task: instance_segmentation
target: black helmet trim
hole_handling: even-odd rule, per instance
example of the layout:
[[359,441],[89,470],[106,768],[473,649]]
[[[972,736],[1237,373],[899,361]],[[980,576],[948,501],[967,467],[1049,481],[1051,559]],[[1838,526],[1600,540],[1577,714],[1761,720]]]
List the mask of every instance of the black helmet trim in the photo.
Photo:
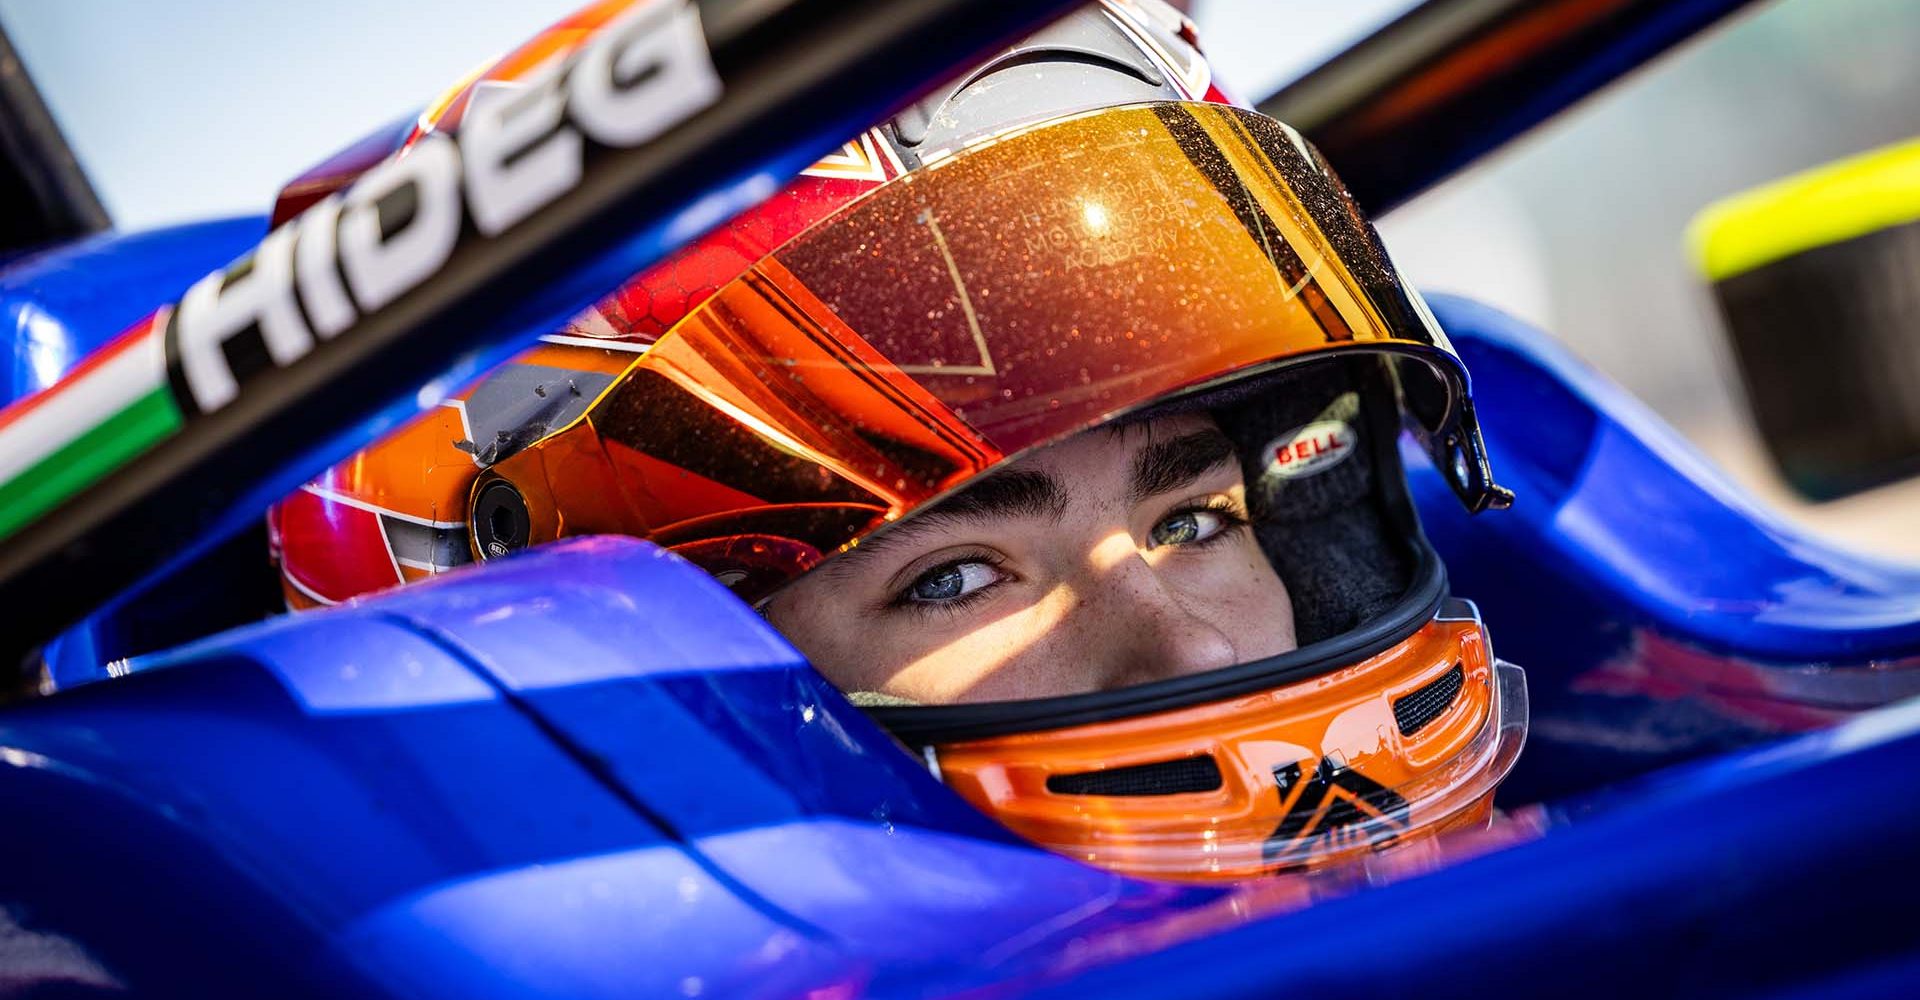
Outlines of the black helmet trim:
[[892,706],[868,708],[868,714],[902,741],[915,747],[1095,723],[1200,704],[1295,683],[1350,666],[1399,645],[1434,618],[1449,595],[1444,567],[1422,534],[1418,536],[1414,583],[1390,611],[1343,635],[1279,655],[1193,675],[1134,685],[1124,689],[1050,698],[937,706]]

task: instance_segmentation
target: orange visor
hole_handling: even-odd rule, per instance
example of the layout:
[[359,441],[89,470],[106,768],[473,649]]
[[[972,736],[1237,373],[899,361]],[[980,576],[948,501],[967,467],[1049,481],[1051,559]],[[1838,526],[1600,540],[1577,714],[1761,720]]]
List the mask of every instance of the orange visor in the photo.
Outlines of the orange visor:
[[1471,510],[1505,503],[1489,476],[1461,364],[1415,294],[1401,284],[1367,222],[1312,150],[1292,129],[1254,113],[1218,104],[1161,103],[1111,109],[1060,119],[980,143],[892,181],[799,236],[722,289],[652,347],[573,424],[498,465],[476,485],[476,497],[502,478],[524,496],[526,544],[589,531],[635,534],[692,552],[719,544],[737,566],[810,564],[1008,458],[1145,406],[1269,369],[1361,350],[1395,357],[1402,412]]

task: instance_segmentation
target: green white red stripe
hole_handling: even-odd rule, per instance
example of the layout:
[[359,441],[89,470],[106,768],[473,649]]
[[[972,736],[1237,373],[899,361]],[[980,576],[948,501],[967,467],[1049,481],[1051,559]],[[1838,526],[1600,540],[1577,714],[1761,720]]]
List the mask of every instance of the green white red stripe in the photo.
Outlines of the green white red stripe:
[[5,539],[180,428],[183,418],[166,379],[163,341],[164,309],[128,330],[54,385],[0,412],[0,539]]

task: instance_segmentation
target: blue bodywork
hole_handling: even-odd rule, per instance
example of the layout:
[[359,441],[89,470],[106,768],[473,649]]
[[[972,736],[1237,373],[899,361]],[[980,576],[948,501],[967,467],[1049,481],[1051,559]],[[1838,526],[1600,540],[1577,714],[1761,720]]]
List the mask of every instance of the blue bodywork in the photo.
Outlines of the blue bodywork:
[[[49,652],[58,693],[0,710],[0,977],[77,995],[573,997],[1009,994],[1048,989],[1072,996],[1555,992],[1749,995],[1762,989],[1859,995],[1909,980],[1920,953],[1909,910],[1920,836],[1920,706],[1899,700],[1920,692],[1920,573],[1813,544],[1739,497],[1664,426],[1542,334],[1468,300],[1436,298],[1433,307],[1471,368],[1494,468],[1521,496],[1513,511],[1469,519],[1422,459],[1408,462],[1422,516],[1462,595],[1481,604],[1498,654],[1527,668],[1534,715],[1529,747],[1502,795],[1515,831],[1498,850],[1417,877],[1315,876],[1311,909],[1246,887],[1176,887],[1115,876],[1027,846],[961,802],[836,692],[754,613],[689,564],[634,539],[572,541],[325,612],[281,617],[157,654],[165,628],[196,635],[247,598],[222,565],[204,561],[105,610]],[[15,392],[131,322],[106,303],[165,299],[259,233],[241,222],[83,247],[10,270],[0,300],[15,342]],[[111,295],[80,295],[93,268],[123,284]]]
[[1858,556],[1810,538],[1741,493],[1664,422],[1546,335],[1470,299],[1435,295],[1431,304],[1470,370],[1493,467],[1520,497],[1511,510],[1473,519],[1461,513],[1443,479],[1409,451],[1406,465],[1424,526],[1447,564],[1455,592],[1481,605],[1499,653],[1528,669],[1534,718],[1529,749],[1502,792],[1513,802],[1557,799],[1678,761],[1832,723],[1850,712],[1920,695],[1920,568]]

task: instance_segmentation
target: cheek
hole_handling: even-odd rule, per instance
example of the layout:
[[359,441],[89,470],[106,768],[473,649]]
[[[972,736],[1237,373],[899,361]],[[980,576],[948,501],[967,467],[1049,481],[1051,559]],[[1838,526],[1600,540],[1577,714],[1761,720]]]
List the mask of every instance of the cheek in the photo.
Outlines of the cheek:
[[918,645],[910,654],[894,658],[898,665],[880,691],[932,705],[1022,698],[1057,692],[1064,679],[1060,675],[1061,657],[1055,648],[1065,633],[1061,625],[1077,602],[1063,589],[1057,589],[1032,602],[994,617],[973,620],[968,627],[949,629],[938,643]]
[[1208,621],[1231,638],[1237,657],[1244,662],[1297,649],[1291,595],[1256,542],[1249,536],[1245,541],[1206,553],[1183,570],[1176,584],[1183,592],[1189,611]]
[[767,619],[829,680],[844,691],[873,691],[931,705],[1021,696],[1009,693],[1049,679],[1036,665],[1053,658],[1042,648],[1053,639],[1070,603],[1050,594],[1024,606],[1002,607],[997,614],[972,615],[956,620],[940,616],[893,612],[876,614],[800,590],[784,594],[767,608]]
[[[807,587],[794,586],[779,595],[766,608],[766,618],[811,664],[836,686],[846,691],[877,690],[877,682],[892,665],[859,654],[863,634],[871,634],[873,630],[860,627],[854,614]],[[893,648],[875,643],[872,648]]]

